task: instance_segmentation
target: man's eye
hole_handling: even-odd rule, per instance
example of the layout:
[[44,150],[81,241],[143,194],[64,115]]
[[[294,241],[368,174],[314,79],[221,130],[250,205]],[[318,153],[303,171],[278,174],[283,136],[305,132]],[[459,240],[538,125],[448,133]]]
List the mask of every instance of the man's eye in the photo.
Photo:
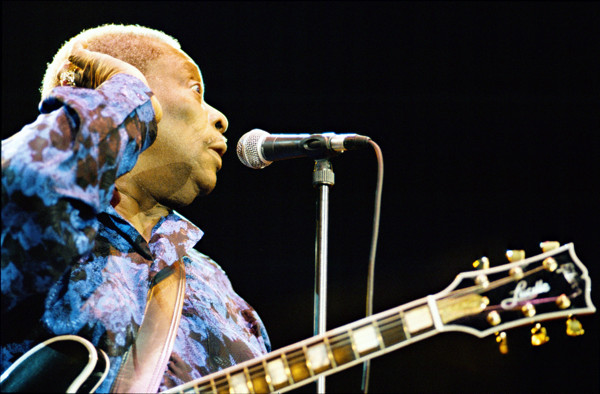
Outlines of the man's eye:
[[202,94],[202,89],[200,85],[194,85],[193,84],[192,89],[195,91],[200,94]]

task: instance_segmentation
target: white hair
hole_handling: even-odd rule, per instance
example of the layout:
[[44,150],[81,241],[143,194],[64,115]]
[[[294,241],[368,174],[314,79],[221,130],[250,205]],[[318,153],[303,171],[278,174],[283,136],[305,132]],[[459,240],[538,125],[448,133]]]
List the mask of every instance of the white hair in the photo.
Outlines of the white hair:
[[145,74],[148,68],[148,64],[164,53],[164,44],[181,51],[181,46],[177,40],[161,31],[137,25],[106,24],[101,26],[85,30],[65,42],[55,55],[51,63],[48,63],[40,91],[43,98],[47,97],[55,86],[59,86],[58,72],[68,59],[74,40],[84,39],[88,44],[88,49],[94,51],[108,54],[131,64]]

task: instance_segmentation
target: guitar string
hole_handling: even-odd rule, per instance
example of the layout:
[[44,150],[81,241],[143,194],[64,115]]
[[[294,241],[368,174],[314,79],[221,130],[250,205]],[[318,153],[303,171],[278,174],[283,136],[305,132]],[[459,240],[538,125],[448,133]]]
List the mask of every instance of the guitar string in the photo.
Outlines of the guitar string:
[[[352,347],[352,343],[349,331],[343,333],[337,334],[331,337],[330,342],[331,351]],[[380,331],[384,332],[398,328],[402,328],[403,325],[401,317],[389,316],[378,320]],[[307,360],[305,355],[302,349],[298,349],[285,354],[291,367],[297,364],[305,364]],[[261,363],[247,368],[251,380],[266,377],[266,373]],[[228,386],[227,376],[225,375],[212,378],[217,388]],[[204,388],[212,390],[210,383],[200,382],[195,386],[200,390]],[[349,362],[356,360],[352,351],[348,353],[353,356],[350,360],[344,361],[336,360],[340,366]],[[301,379],[293,378],[294,382],[299,382],[310,378],[310,375]],[[288,381],[281,383],[285,386],[289,385]],[[384,348],[392,345],[390,344],[384,344]],[[305,367],[308,371],[308,366]],[[235,374],[236,372],[231,373]]]
[[[446,295],[438,300],[452,299],[456,300],[460,297],[470,294],[480,294],[488,292],[515,281],[513,277],[508,276],[489,283],[486,287],[479,285],[470,286],[450,292]],[[332,351],[352,346],[352,341],[350,338],[350,330],[343,333],[334,335],[330,338],[330,346]],[[377,319],[380,332],[392,330],[403,326],[402,318],[393,315]],[[266,377],[266,373],[263,366],[259,364],[248,368],[251,379]],[[288,360],[302,359],[306,362],[306,357],[302,349],[296,349],[287,354]],[[225,375],[211,378],[217,387],[223,386],[228,386],[227,376]],[[530,276],[544,269],[544,266],[540,266],[528,271],[519,279]],[[212,391],[209,378],[207,382],[199,382],[195,386],[197,389],[208,388]],[[483,310],[487,310],[499,307],[499,305],[492,305],[487,307]],[[396,313],[397,308],[393,308],[389,313]],[[547,299],[537,300],[537,303],[543,302]],[[558,297],[551,297],[547,300],[554,300]],[[356,359],[352,353],[352,362]],[[391,346],[384,343],[385,348]],[[340,363],[342,365],[350,361]],[[290,364],[295,365],[298,363],[291,363]],[[285,382],[287,386],[290,382]],[[423,305],[427,304],[424,300]],[[300,380],[308,379],[309,377]]]
[[[391,316],[384,316],[376,320],[381,334],[387,334],[395,329],[403,328],[403,319],[396,315],[398,307],[388,311]],[[333,335],[329,340],[332,352],[339,349],[348,348],[352,347],[352,342],[349,330],[342,333]],[[256,365],[248,368],[251,379],[261,378],[267,374],[261,364]],[[303,359],[306,363],[306,357],[302,349],[295,349],[286,354],[288,361],[298,358]],[[227,381],[226,376],[217,376],[212,379],[218,386],[227,385]],[[340,365],[342,365],[357,359],[351,351],[352,356],[351,360],[343,362],[336,360]],[[384,343],[384,348],[391,346],[393,344],[402,342],[405,338],[390,344]],[[324,342],[317,342],[312,345],[321,344]],[[311,376],[298,380],[298,381],[305,380]],[[217,379],[222,381],[217,384]],[[401,334],[405,335],[402,329]],[[389,339],[389,335],[385,337]],[[289,363],[294,365],[297,363]],[[285,381],[285,385],[289,384]],[[200,383],[197,384],[204,384],[204,382]],[[204,387],[209,387],[209,384]],[[197,385],[196,387],[201,387]]]
[[[484,287],[480,285],[475,285],[467,287],[450,292],[446,296],[439,298],[442,300],[448,298],[454,298],[470,294],[481,294],[505,285],[516,280],[512,277],[508,276],[488,283],[488,285]],[[520,279],[534,274],[542,270],[544,270],[544,266],[540,266],[526,272]]]

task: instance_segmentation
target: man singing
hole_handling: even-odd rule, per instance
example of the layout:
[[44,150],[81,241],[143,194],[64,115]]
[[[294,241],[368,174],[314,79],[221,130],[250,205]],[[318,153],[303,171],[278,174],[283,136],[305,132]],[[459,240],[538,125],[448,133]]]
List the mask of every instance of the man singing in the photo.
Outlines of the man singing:
[[158,388],[164,390],[269,352],[271,344],[256,312],[234,292],[227,277],[216,263],[193,248],[204,233],[173,210],[213,191],[227,146],[223,134],[229,125],[224,115],[204,101],[204,86],[200,70],[193,60],[181,50],[178,42],[164,33],[139,26],[106,25],[80,33],[62,46],[46,70],[38,119],[2,143],[2,371],[6,370],[17,358],[39,342],[58,335],[73,334],[86,338],[108,354],[111,365],[109,374],[97,391],[117,390],[115,380],[142,324],[150,286],[155,275],[179,261],[183,262],[186,280],[182,314],[172,349]]

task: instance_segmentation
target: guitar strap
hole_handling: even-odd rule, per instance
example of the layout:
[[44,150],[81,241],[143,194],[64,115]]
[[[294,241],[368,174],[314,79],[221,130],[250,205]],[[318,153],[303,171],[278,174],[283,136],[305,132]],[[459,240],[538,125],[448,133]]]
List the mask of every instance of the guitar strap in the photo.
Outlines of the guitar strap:
[[111,388],[112,393],[156,393],[164,374],[173,346],[180,320],[183,305],[185,290],[185,269],[182,259],[176,261],[170,266],[164,268],[154,277],[149,292],[143,320],[138,332],[136,339],[124,357],[118,374]]

